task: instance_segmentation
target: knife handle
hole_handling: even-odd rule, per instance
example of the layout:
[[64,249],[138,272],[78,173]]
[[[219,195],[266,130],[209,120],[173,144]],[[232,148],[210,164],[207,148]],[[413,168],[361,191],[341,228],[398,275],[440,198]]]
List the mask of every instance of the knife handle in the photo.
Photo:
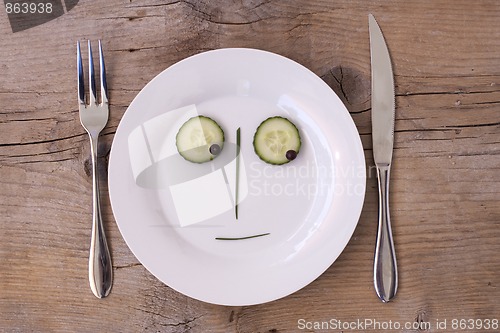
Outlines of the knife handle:
[[391,228],[389,208],[389,190],[390,168],[389,164],[377,165],[377,172],[379,196],[379,216],[374,263],[374,284],[377,295],[383,303],[388,302],[395,296],[398,285],[398,276],[396,258],[394,245]]

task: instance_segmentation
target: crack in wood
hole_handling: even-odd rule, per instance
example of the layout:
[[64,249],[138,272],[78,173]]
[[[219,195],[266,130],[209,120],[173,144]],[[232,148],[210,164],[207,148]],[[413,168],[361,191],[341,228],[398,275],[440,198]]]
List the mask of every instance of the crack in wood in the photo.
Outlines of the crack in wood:
[[248,9],[249,11],[253,11],[259,8],[272,2],[272,0],[265,0],[261,2],[260,3],[253,7]]
[[291,34],[292,34],[293,31],[299,28],[305,27],[309,27],[313,25],[309,23],[305,23],[301,22],[297,24],[290,29],[285,31],[286,33]]
[[112,267],[116,270],[118,270],[126,268],[130,268],[139,266],[143,266],[142,265],[141,263],[133,263],[129,264],[120,266],[117,265]]
[[47,92],[49,91],[44,92],[38,91],[25,91],[18,90],[14,91],[0,91],[0,94],[35,94],[38,96],[39,96],[45,93],[59,93],[61,92],[53,91]]
[[490,101],[486,102],[476,102],[471,104],[467,104],[467,106],[480,105],[490,105],[499,104],[500,102],[500,101]]
[[185,332],[190,331],[192,327],[191,324],[205,316],[203,314],[201,315],[181,320],[182,321],[175,322],[174,323],[175,319],[164,315],[158,312],[150,310],[135,307],[131,307],[135,310],[137,310],[152,315],[153,318],[158,317],[165,319],[172,322],[161,323],[163,322],[154,322],[155,325],[159,325],[163,327],[177,327],[184,326],[183,328],[187,330],[183,332]]
[[[480,152],[466,153],[462,153],[450,154],[450,156],[458,156],[463,157],[468,156],[466,157],[475,156],[485,156],[500,155],[500,151],[488,151],[484,152]],[[473,181],[476,182],[478,181]]]
[[[33,153],[17,154],[0,154],[1,160],[3,162],[10,165],[15,164],[48,163],[61,162],[71,160],[77,160],[79,156],[80,147],[71,146],[73,147],[56,150],[45,151]],[[109,153],[108,151],[104,157],[106,158]],[[86,141],[82,138],[81,142]],[[47,159],[39,159],[45,157]],[[57,155],[64,155],[60,157]]]
[[38,160],[22,161],[16,162],[19,164],[25,164],[44,163],[58,163],[76,159],[73,157],[69,158],[63,158],[51,160]]
[[[166,46],[147,46],[143,47],[138,47],[123,49],[113,49],[110,51],[119,52],[133,52],[147,50],[152,50],[169,48]],[[119,89],[122,91],[128,91],[125,89]],[[138,90],[131,90],[129,91],[135,92]]]
[[177,323],[157,323],[160,325],[166,327],[173,327],[186,326],[183,328],[187,329],[187,330],[183,332],[187,332],[190,331],[192,327],[189,325],[204,316],[202,315],[199,316],[190,318],[191,319],[186,319]]
[[0,124],[3,123],[23,122],[41,121],[50,120],[54,121],[58,121],[58,119],[54,117],[49,117],[47,118],[32,118],[14,119],[9,119],[5,121],[0,121]]
[[124,19],[130,21],[139,20],[145,18],[165,18],[165,16],[163,15],[146,15],[142,16],[125,16],[107,17],[96,18],[95,21],[101,20],[105,20]]
[[[500,122],[496,122],[494,123],[471,124],[457,125],[444,125],[443,127],[437,128],[428,128],[406,129],[395,129],[394,131],[395,133],[418,132],[425,132],[440,131],[438,132],[447,131],[454,131],[458,129],[469,128],[489,127],[494,126],[499,126]],[[371,134],[371,132],[367,132],[366,135]],[[399,119],[402,120],[406,120],[404,119]]]
[[489,94],[493,93],[500,92],[500,90],[480,91],[469,91],[458,90],[454,91],[441,91],[419,92],[414,92],[396,93],[395,95],[396,97],[417,96],[421,96],[442,95],[464,95],[485,94]]
[[445,126],[443,127],[453,129],[460,128],[466,128],[483,127],[496,126],[500,126],[500,122],[497,122],[493,123],[489,123],[471,124],[458,125],[450,126]]
[[500,75],[496,74],[479,74],[475,75],[463,74],[457,74],[435,75],[413,75],[397,74],[396,77],[412,78],[412,79],[416,78],[427,79],[439,79],[460,78],[473,78],[475,79],[487,77],[493,77],[497,78],[500,77]]
[[356,111],[349,111],[350,114],[359,114],[369,111],[371,111],[371,108],[367,108],[365,109],[364,109]]
[[344,89],[343,80],[344,82],[344,77],[343,70],[342,66],[339,66],[340,78],[340,79],[334,74],[332,70],[330,70],[330,73],[334,79],[335,79],[339,86],[342,94],[345,99],[347,103],[351,104],[347,95]]
[[138,5],[126,6],[126,8],[152,8],[169,6],[174,5],[185,2],[186,1],[173,1],[175,2],[168,3],[150,4]]
[[251,25],[265,20],[267,19],[259,18],[258,19],[250,21],[240,22],[219,21],[211,20],[212,19],[205,20],[211,23],[219,25],[236,26],[240,26]]
[[[202,17],[199,17],[205,20],[210,22],[212,17],[212,15],[201,10],[194,4],[188,1],[180,1],[185,4],[189,7],[194,11],[202,15]],[[207,19],[204,18],[209,18]]]
[[76,147],[69,147],[71,148],[67,148],[59,150],[53,151],[49,151],[37,153],[20,154],[16,155],[2,154],[1,157],[12,158],[34,157],[36,157],[44,155],[49,155],[53,156],[55,154],[67,152],[67,151],[78,150],[78,148]]
[[139,311],[144,312],[151,315],[156,316],[169,320],[173,320],[173,318],[169,317],[157,312],[145,309],[135,307],[131,307],[134,309]]

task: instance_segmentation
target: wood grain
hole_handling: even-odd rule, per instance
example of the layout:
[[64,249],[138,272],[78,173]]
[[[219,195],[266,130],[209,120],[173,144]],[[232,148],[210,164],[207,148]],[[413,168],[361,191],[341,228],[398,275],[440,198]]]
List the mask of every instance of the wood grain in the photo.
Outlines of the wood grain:
[[[0,330],[7,332],[266,332],[325,332],[318,328],[299,330],[298,321],[321,322],[336,319],[347,322],[368,319],[406,323],[431,322],[430,329],[400,328],[401,332],[457,332],[451,326],[452,319],[500,319],[500,19],[500,1],[360,1],[321,0],[163,1],[112,1],[82,1],[73,9],[56,20],[13,34],[5,13],[0,14],[0,226]],[[368,174],[366,200],[357,229],[343,254],[322,276],[302,290],[280,300],[251,307],[226,307],[202,303],[176,292],[159,282],[137,261],[124,242],[115,223],[104,185],[104,220],[114,262],[114,286],[110,297],[98,301],[88,289],[87,264],[91,215],[91,194],[90,155],[87,137],[78,120],[75,72],[75,41],[88,39],[104,41],[111,106],[110,118],[99,147],[101,183],[106,184],[106,164],[116,127],[131,100],[155,75],[181,59],[208,50],[229,47],[250,47],[272,51],[299,62],[324,79],[346,104],[360,132],[366,155]],[[377,300],[372,285],[372,266],[377,210],[376,178],[373,167],[370,114],[370,63],[367,14],[374,13],[385,35],[394,64],[397,101],[394,160],[391,193],[393,227],[400,273],[400,288],[395,301],[384,305]],[[437,330],[435,323],[447,319],[447,329]]]

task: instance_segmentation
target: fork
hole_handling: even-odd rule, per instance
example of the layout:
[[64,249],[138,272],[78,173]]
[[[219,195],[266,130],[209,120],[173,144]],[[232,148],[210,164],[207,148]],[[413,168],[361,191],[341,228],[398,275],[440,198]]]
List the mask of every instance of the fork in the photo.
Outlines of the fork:
[[101,95],[101,103],[98,104],[97,99],[92,54],[91,44],[89,39],[88,43],[89,65],[89,91],[87,103],[86,103],[82,60],[80,46],[80,41],[77,42],[77,64],[79,114],[81,123],[89,135],[91,147],[93,190],[93,216],[92,231],[89,260],[89,277],[90,287],[94,295],[98,298],[102,298],[107,296],[111,290],[113,277],[111,258],[105,235],[100,208],[99,183],[97,171],[97,158],[98,138],[100,133],[107,123],[109,111],[105,70],[101,41],[99,39],[99,53],[100,73]]

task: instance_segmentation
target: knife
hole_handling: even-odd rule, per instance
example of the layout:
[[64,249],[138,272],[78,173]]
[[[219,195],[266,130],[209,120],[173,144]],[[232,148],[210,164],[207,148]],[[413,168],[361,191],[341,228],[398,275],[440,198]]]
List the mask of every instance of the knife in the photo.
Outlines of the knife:
[[373,15],[369,13],[369,25],[371,60],[371,73],[372,77],[371,86],[372,91],[371,96],[372,128],[373,154],[377,172],[379,198],[378,227],[374,260],[374,284],[377,295],[383,303],[388,302],[395,296],[398,285],[398,277],[395,251],[391,228],[389,206],[389,183],[394,137],[395,105],[394,82],[390,56],[382,33]]

